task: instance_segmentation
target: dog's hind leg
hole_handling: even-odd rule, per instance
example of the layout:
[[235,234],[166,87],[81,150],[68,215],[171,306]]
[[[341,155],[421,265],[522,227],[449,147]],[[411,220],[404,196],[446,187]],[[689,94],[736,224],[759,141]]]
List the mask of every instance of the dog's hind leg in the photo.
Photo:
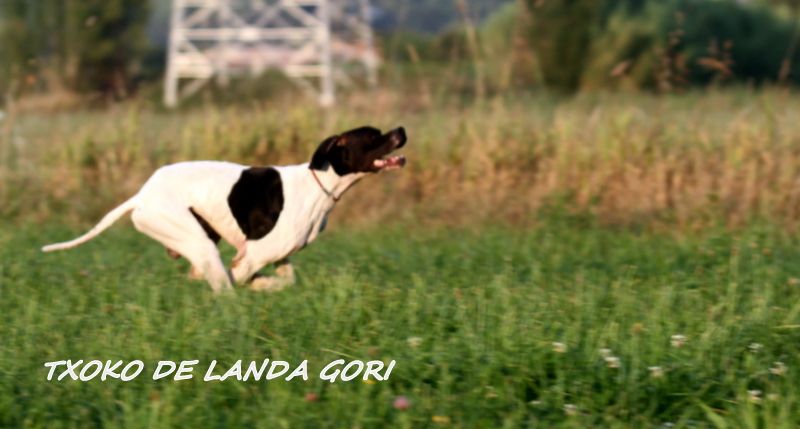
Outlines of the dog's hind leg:
[[[187,278],[194,281],[201,280],[205,280],[203,273],[197,268],[192,264],[188,273],[187,274]],[[181,254],[171,249],[166,248],[167,253],[169,257],[176,260],[181,258]]]
[[164,206],[156,208],[138,208],[133,211],[132,218],[135,227],[143,233],[158,241],[168,248],[187,258],[195,269],[199,270],[215,292],[231,289],[231,279],[221,260],[216,244],[209,238],[204,230],[188,209]]
[[167,253],[170,258],[174,259],[178,259],[182,256],[179,253],[171,249],[167,248],[165,248]]

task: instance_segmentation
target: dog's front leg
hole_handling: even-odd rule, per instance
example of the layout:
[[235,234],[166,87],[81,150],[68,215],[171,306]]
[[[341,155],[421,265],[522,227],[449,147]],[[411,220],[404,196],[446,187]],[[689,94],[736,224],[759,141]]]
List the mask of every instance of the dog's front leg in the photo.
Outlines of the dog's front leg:
[[288,258],[282,260],[275,263],[276,276],[264,276],[256,275],[251,281],[250,286],[251,290],[270,292],[282,290],[284,288],[293,284],[296,279],[292,265]]
[[236,253],[232,260],[231,265],[232,268],[236,267],[245,257],[247,254],[247,243],[246,239],[242,239],[242,240],[234,243],[234,246],[237,252]]

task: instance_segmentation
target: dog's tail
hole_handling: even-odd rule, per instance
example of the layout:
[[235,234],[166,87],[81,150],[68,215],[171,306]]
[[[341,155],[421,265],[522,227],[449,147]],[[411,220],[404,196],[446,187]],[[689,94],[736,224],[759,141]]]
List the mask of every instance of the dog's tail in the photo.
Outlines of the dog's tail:
[[101,221],[85,234],[70,241],[52,244],[42,247],[42,252],[48,252],[72,248],[84,243],[98,235],[113,224],[118,219],[134,208],[136,200],[136,195],[109,212],[103,217]]

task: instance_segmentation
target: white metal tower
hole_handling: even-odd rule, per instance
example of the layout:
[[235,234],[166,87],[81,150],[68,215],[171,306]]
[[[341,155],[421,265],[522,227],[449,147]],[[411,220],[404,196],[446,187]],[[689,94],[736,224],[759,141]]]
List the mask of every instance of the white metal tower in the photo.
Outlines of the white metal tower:
[[179,99],[193,94],[215,76],[223,87],[232,75],[249,74],[258,75],[268,68],[277,68],[326,106],[334,102],[336,78],[345,78],[344,71],[337,66],[346,62],[363,64],[369,84],[374,84],[378,62],[368,18],[369,8],[368,0],[173,0],[164,99],[166,106],[177,106]]

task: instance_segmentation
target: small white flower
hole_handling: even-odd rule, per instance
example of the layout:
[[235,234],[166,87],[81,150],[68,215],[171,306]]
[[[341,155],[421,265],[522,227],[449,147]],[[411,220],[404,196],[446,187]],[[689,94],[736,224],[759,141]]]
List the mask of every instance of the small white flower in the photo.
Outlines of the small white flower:
[[606,363],[609,368],[619,368],[620,366],[620,360],[618,357],[614,356],[609,356],[604,358],[604,359]]
[[778,362],[774,362],[774,366],[768,369],[773,375],[784,376],[788,368],[787,367],[783,362],[777,361]]
[[748,390],[748,397],[751,402],[756,403],[760,403],[762,398],[761,397],[762,391],[760,390]]
[[760,343],[754,342],[748,345],[748,349],[753,353],[757,353],[763,349],[763,345]]
[[541,405],[542,403],[542,401],[540,400],[532,400],[528,402],[528,404],[535,407]]
[[671,336],[671,338],[670,342],[672,347],[679,348],[683,346],[684,346],[687,341],[687,337],[681,334],[676,334]]
[[574,416],[578,414],[578,409],[576,405],[572,404],[565,404],[564,407],[564,411],[566,415],[570,416]]
[[422,337],[410,337],[408,338],[407,339],[407,343],[409,347],[413,348],[417,348],[421,345],[422,341]]
[[649,366],[648,369],[652,378],[661,378],[664,376],[664,372],[661,366]]
[[670,422],[665,422],[660,426],[665,429],[670,429],[674,427],[675,425],[674,423]]
[[557,342],[553,342],[552,345],[553,351],[557,353],[564,353],[567,351],[567,347],[565,343]]
[[608,348],[600,348],[599,351],[600,355],[604,358],[611,356],[612,350]]

